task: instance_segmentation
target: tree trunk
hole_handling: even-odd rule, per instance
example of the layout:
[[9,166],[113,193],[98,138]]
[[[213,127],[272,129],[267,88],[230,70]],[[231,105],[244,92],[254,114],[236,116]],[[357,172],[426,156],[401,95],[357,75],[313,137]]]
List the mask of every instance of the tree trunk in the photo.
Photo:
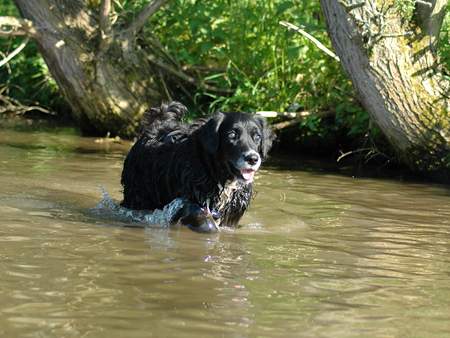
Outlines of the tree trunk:
[[447,78],[442,74],[436,52],[436,42],[445,12],[447,0],[432,0],[429,7],[425,4],[416,4],[414,18],[406,21],[395,8],[394,1],[350,1],[320,0],[331,41],[344,69],[350,77],[367,111],[386,136],[397,152],[401,160],[415,170],[437,171],[448,176],[450,168],[450,122],[449,118],[450,102],[450,84]]
[[[148,55],[134,46],[134,34],[143,26],[143,22],[133,23],[128,30],[114,31],[110,22],[111,0],[102,0],[100,11],[94,11],[87,7],[86,1],[76,0],[14,0],[23,17],[30,20],[34,30],[26,33],[35,40],[52,75],[72,109],[75,118],[84,130],[104,135],[109,131],[112,135],[131,136],[135,131],[140,118],[149,105],[159,104],[162,97],[155,74],[157,74],[148,61]],[[147,12],[138,17],[141,21],[153,14]],[[164,1],[154,1],[153,5],[161,6]],[[149,10],[150,5],[145,10]]]

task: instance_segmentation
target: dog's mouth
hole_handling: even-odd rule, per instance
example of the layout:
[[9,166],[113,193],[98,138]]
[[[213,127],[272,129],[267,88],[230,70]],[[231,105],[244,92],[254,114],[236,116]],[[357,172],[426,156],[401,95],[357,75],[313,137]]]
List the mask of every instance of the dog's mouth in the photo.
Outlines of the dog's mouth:
[[236,165],[232,165],[234,164],[230,162],[229,167],[236,178],[243,181],[247,184],[249,184],[253,182],[255,174],[257,170],[257,168],[250,168],[248,167],[239,169]]
[[253,182],[255,173],[256,173],[256,170],[249,168],[245,168],[247,169],[241,169],[240,172],[241,177],[244,179],[246,183],[250,183]]

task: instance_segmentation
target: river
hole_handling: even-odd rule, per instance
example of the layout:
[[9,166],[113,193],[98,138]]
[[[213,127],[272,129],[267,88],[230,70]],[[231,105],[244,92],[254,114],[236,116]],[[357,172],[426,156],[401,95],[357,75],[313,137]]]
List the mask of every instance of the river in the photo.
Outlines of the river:
[[341,173],[314,169],[299,162],[294,166],[281,165],[276,159],[265,166],[256,177],[257,194],[250,209],[242,220],[242,228],[210,235],[195,233],[185,228],[129,227],[129,223],[117,218],[98,215],[93,209],[101,199],[100,187],[104,187],[115,200],[121,199],[120,175],[127,144],[100,142],[61,130],[26,132],[3,129],[0,133],[0,262],[2,276],[0,280],[0,337],[106,337],[330,337],[334,338],[421,337],[450,337],[450,190],[446,186],[391,179],[355,178]]

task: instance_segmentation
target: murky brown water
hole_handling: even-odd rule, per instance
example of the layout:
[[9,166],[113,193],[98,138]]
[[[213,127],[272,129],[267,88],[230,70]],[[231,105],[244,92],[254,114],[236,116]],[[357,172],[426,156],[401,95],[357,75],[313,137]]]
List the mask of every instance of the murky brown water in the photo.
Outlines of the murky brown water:
[[120,199],[119,178],[125,146],[95,144],[92,139],[44,133],[22,133],[2,130],[0,136],[0,337],[314,337],[450,337],[450,191],[442,186],[375,179],[357,179],[321,172],[267,168],[257,177],[258,195],[243,222],[244,228],[212,235],[197,234],[185,229],[143,229],[122,227],[120,221],[99,218],[90,211],[100,199],[99,185],[104,186],[116,199]]

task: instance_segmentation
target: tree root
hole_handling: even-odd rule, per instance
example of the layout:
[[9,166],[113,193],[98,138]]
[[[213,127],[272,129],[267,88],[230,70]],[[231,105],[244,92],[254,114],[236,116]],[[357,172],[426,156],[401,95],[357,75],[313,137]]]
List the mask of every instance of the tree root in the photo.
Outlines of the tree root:
[[56,113],[40,106],[36,105],[32,105],[28,106],[21,103],[17,100],[8,96],[2,94],[6,89],[4,87],[0,92],[0,116],[13,115],[18,116],[22,116],[29,112],[33,111],[37,111],[47,115],[56,116]]

